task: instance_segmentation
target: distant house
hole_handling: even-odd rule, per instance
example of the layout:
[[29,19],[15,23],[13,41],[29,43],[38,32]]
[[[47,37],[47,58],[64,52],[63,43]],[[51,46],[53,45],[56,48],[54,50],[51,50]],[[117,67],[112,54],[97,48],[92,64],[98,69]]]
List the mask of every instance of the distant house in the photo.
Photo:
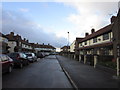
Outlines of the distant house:
[[70,52],[76,52],[74,51],[75,47],[75,41],[77,40],[74,40],[70,46]]
[[10,48],[7,43],[8,43],[8,40],[6,36],[0,32],[0,53],[7,54],[5,53],[9,53],[8,49]]
[[10,52],[33,52],[33,50],[32,46],[29,42],[29,41],[24,38],[23,40],[20,35],[16,34],[18,35],[14,35],[14,32],[9,32],[11,33],[6,35],[6,36],[8,39],[8,46],[12,48],[9,49]]
[[43,43],[44,44],[40,44],[36,43],[38,44],[33,44],[33,45],[35,52],[35,53],[42,52],[56,52],[56,48],[51,45],[50,44],[46,45]]
[[70,46],[63,46],[61,49],[62,54],[63,53],[67,53],[70,52]]
[[79,45],[79,44],[83,38],[77,37],[76,36],[75,45],[75,49],[74,50],[76,55],[80,54],[79,53],[79,49],[78,51]]
[[24,38],[25,39],[21,40],[21,45],[22,43],[21,47],[22,46],[21,50],[23,51],[21,52],[34,52],[32,45],[29,43],[29,41]]
[[22,40],[21,36],[17,35],[19,34],[15,35],[14,36],[14,32],[9,32],[11,33],[6,35],[6,36],[8,39],[8,46],[12,48],[9,49],[10,52],[16,52],[21,51],[21,42],[22,44],[21,40]]

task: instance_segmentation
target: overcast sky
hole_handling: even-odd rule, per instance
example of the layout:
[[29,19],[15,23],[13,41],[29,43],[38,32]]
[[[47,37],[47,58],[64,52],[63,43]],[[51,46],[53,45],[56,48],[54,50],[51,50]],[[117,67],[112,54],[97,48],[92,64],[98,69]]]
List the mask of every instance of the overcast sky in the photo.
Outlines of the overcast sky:
[[[71,44],[75,39],[77,37],[84,37],[86,31],[90,33],[92,28],[95,28],[96,31],[105,26],[109,24],[110,24],[110,19],[112,15],[117,15],[118,7],[118,2],[66,2],[62,1],[64,2],[3,2],[2,5],[2,31],[4,34],[8,34],[9,32],[13,31],[17,34],[18,34],[27,39],[31,42],[37,43],[37,42],[41,44],[43,43],[48,44],[48,43],[56,47],[61,47],[65,45],[67,45],[68,39],[68,33],[66,32],[69,32],[69,40]],[[56,1],[58,0],[54,0]],[[1,5],[0,7],[1,9]]]

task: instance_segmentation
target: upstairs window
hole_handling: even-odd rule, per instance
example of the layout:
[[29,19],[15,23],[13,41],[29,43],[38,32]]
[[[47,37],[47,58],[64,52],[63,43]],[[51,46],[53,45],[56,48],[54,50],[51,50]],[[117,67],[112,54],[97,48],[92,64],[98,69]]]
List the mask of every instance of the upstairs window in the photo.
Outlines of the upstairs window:
[[109,38],[109,33],[103,35],[103,40],[108,40]]
[[97,42],[97,38],[94,38],[93,41],[93,43],[96,43]]
[[85,45],[87,45],[87,41],[85,41]]
[[82,46],[82,43],[80,43],[80,46]]

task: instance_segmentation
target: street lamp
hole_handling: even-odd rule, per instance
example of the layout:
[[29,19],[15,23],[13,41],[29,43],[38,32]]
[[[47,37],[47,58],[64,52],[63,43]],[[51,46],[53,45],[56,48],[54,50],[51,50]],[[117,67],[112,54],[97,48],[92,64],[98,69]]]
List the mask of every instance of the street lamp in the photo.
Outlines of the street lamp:
[[68,46],[67,44],[68,51],[69,53],[69,32],[67,32],[68,34]]
[[68,34],[68,45],[66,46],[69,46],[69,32],[67,32]]

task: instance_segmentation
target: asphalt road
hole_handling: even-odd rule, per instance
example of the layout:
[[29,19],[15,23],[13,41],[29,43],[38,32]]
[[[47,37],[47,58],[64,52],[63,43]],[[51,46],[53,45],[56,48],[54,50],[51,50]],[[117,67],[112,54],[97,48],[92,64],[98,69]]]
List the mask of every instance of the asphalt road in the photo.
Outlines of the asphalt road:
[[69,81],[67,77],[61,68],[59,63],[54,55],[50,56],[49,56],[45,58],[41,59],[37,62],[32,63],[29,65],[22,68],[24,69],[18,69],[18,68],[13,70],[13,72],[9,74],[4,74],[2,77],[2,86],[3,90],[5,88],[72,88],[72,86]]

